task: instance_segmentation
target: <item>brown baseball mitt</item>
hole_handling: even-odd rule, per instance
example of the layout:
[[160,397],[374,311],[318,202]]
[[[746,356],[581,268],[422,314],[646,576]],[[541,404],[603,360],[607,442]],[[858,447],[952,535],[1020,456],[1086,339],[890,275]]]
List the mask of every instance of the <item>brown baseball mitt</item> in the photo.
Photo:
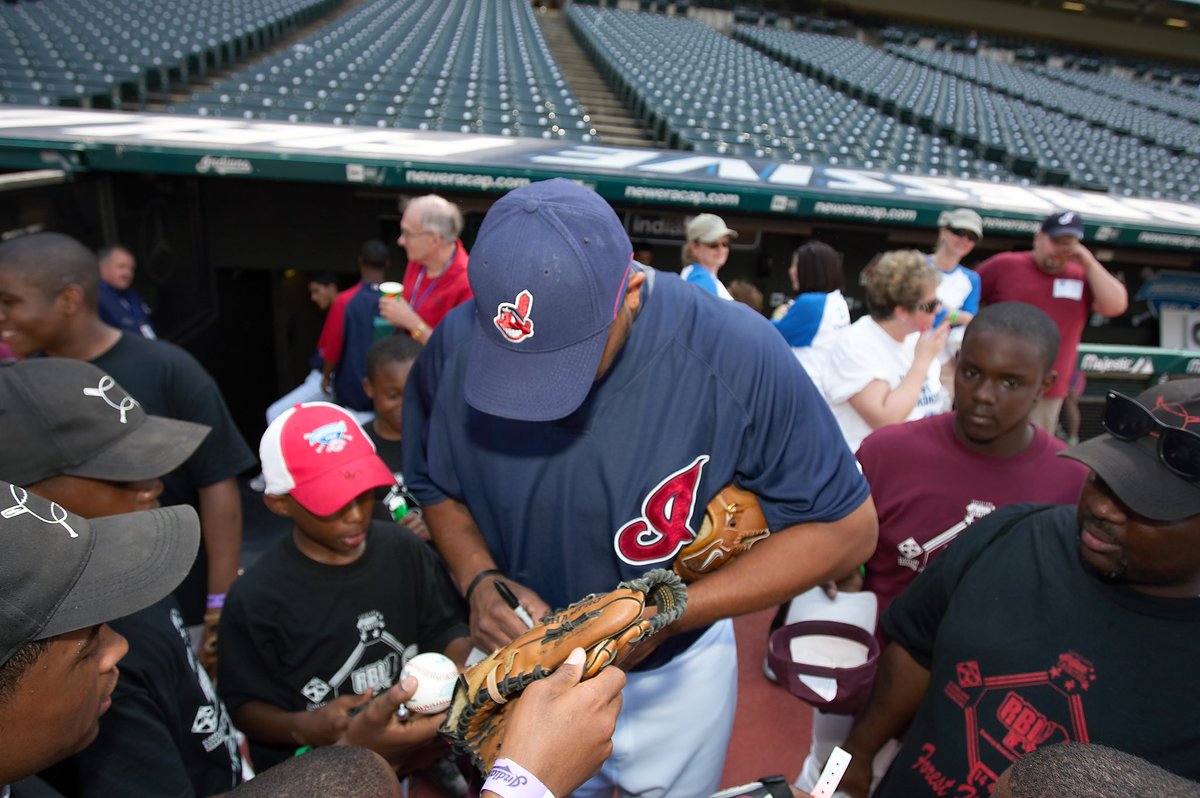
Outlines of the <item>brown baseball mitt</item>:
[[673,565],[674,571],[686,582],[691,582],[723,566],[749,549],[752,545],[771,534],[755,494],[731,484],[720,490],[707,506],[704,520],[695,538],[677,553]]
[[[577,646],[586,652],[582,679],[590,678],[609,665],[620,663],[639,643],[681,617],[686,607],[686,589],[679,577],[664,569],[655,569],[636,579],[625,582],[609,593],[589,595],[565,609],[546,616],[536,626],[468,669],[458,679],[446,721],[439,729],[459,753],[468,754],[483,775],[487,774],[495,760],[501,756],[507,710],[530,683],[550,675]],[[649,618],[641,617],[648,602],[658,611]]]

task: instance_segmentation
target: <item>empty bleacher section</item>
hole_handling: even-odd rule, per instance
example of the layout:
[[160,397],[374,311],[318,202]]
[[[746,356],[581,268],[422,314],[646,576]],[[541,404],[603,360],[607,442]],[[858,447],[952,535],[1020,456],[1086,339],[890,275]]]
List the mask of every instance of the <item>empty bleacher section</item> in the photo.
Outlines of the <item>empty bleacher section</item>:
[[433,3],[422,0],[374,0],[350,11],[306,39],[230,76],[168,110],[181,113],[228,117],[556,138],[590,141],[596,137],[546,45],[528,3],[461,0]]
[[823,83],[850,93],[872,106],[953,141],[1038,182],[1135,195],[1190,201],[1200,196],[1200,161],[1196,156],[1200,141],[1200,127],[1190,120],[1107,98],[1019,68],[971,55],[888,44],[888,53],[848,38],[739,25],[734,35]]
[[[1152,88],[1130,93],[1147,98],[1145,102],[1137,104],[1098,94],[1094,91],[1052,79],[1025,68],[1012,66],[987,59],[952,53],[936,52],[909,47],[888,47],[890,51],[900,56],[964,78],[1002,93],[1124,134],[1133,135],[1146,142],[1194,155],[1200,154],[1200,124],[1196,123],[1198,106],[1193,104],[1181,114],[1154,109],[1153,101],[1158,92]],[[1073,73],[1098,78],[1102,76],[1086,73]]]
[[268,47],[287,33],[327,12],[338,0],[206,0],[200,4],[189,0],[41,0],[0,4],[0,103],[54,106],[113,107],[126,103],[144,106],[148,91],[169,92],[173,83],[183,84]]
[[567,11],[569,20],[585,48],[601,66],[601,70],[658,142],[669,146],[709,153],[775,158],[797,162],[1010,181],[1018,180],[1006,169],[885,114],[810,77],[803,76],[778,61],[695,22],[674,17],[574,5]]

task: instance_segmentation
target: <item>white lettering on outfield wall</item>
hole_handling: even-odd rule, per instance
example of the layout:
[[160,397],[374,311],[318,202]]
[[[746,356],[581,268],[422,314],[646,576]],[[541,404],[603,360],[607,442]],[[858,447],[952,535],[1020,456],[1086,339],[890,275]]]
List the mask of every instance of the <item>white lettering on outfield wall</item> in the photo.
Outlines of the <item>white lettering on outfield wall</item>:
[[26,139],[100,141],[128,144],[196,146],[211,151],[214,146],[241,147],[273,154],[293,151],[375,158],[446,160],[471,157],[477,163],[488,154],[505,154],[506,161],[487,165],[518,169],[525,165],[571,167],[635,178],[640,175],[723,183],[727,191],[742,186],[825,190],[834,193],[937,200],[976,208],[1042,216],[1055,210],[1073,210],[1092,218],[1195,228],[1200,227],[1200,206],[1161,200],[1116,197],[1100,193],[946,178],[903,175],[685,153],[663,150],[544,143],[537,140],[463,134],[430,134],[408,131],[133,113],[11,107],[0,110],[0,142],[4,135]]

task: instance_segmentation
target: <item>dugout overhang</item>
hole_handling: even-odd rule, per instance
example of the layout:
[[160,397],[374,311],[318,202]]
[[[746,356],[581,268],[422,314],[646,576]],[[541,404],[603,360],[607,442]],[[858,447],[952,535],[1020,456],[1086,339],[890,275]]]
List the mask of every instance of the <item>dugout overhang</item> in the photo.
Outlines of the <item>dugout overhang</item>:
[[218,179],[247,179],[325,183],[406,190],[498,195],[528,182],[558,176],[580,180],[612,203],[919,228],[934,228],[941,210],[958,206],[975,208],[984,219],[985,234],[1013,237],[1031,236],[1044,216],[1056,210],[1076,210],[1086,219],[1086,239],[1097,243],[1190,252],[1200,251],[1200,206],[1172,201],[1123,197],[1051,186],[1032,186],[882,172],[647,148],[623,148],[550,140],[424,131],[260,121],[153,113],[6,106],[0,110],[0,170],[55,170],[68,174],[127,172],[187,175]]

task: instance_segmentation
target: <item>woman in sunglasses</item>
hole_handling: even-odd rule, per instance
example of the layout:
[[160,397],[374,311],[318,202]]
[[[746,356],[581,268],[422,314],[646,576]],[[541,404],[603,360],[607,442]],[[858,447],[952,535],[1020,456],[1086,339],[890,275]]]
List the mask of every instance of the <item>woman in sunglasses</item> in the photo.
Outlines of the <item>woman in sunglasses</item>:
[[682,269],[680,276],[686,281],[694,284],[707,291],[727,300],[734,299],[717,275],[728,259],[732,241],[738,234],[727,226],[721,217],[703,212],[692,218],[687,225],[687,239],[681,250]]
[[974,211],[963,207],[941,213],[938,222],[939,226],[937,242],[929,261],[942,273],[937,292],[941,305],[935,324],[939,324],[946,318],[950,323],[950,333],[947,346],[938,356],[942,365],[941,380],[952,402],[953,398],[955,359],[960,348],[965,327],[979,310],[981,294],[981,282],[976,272],[962,264],[983,236],[982,218]]
[[949,321],[934,325],[940,303],[936,295],[940,274],[916,249],[885,253],[866,274],[865,289],[869,313],[844,330],[833,345],[823,379],[823,390],[850,450],[855,452],[863,439],[875,428],[942,412],[950,406],[940,382],[940,365],[936,356],[945,347],[949,332]]

